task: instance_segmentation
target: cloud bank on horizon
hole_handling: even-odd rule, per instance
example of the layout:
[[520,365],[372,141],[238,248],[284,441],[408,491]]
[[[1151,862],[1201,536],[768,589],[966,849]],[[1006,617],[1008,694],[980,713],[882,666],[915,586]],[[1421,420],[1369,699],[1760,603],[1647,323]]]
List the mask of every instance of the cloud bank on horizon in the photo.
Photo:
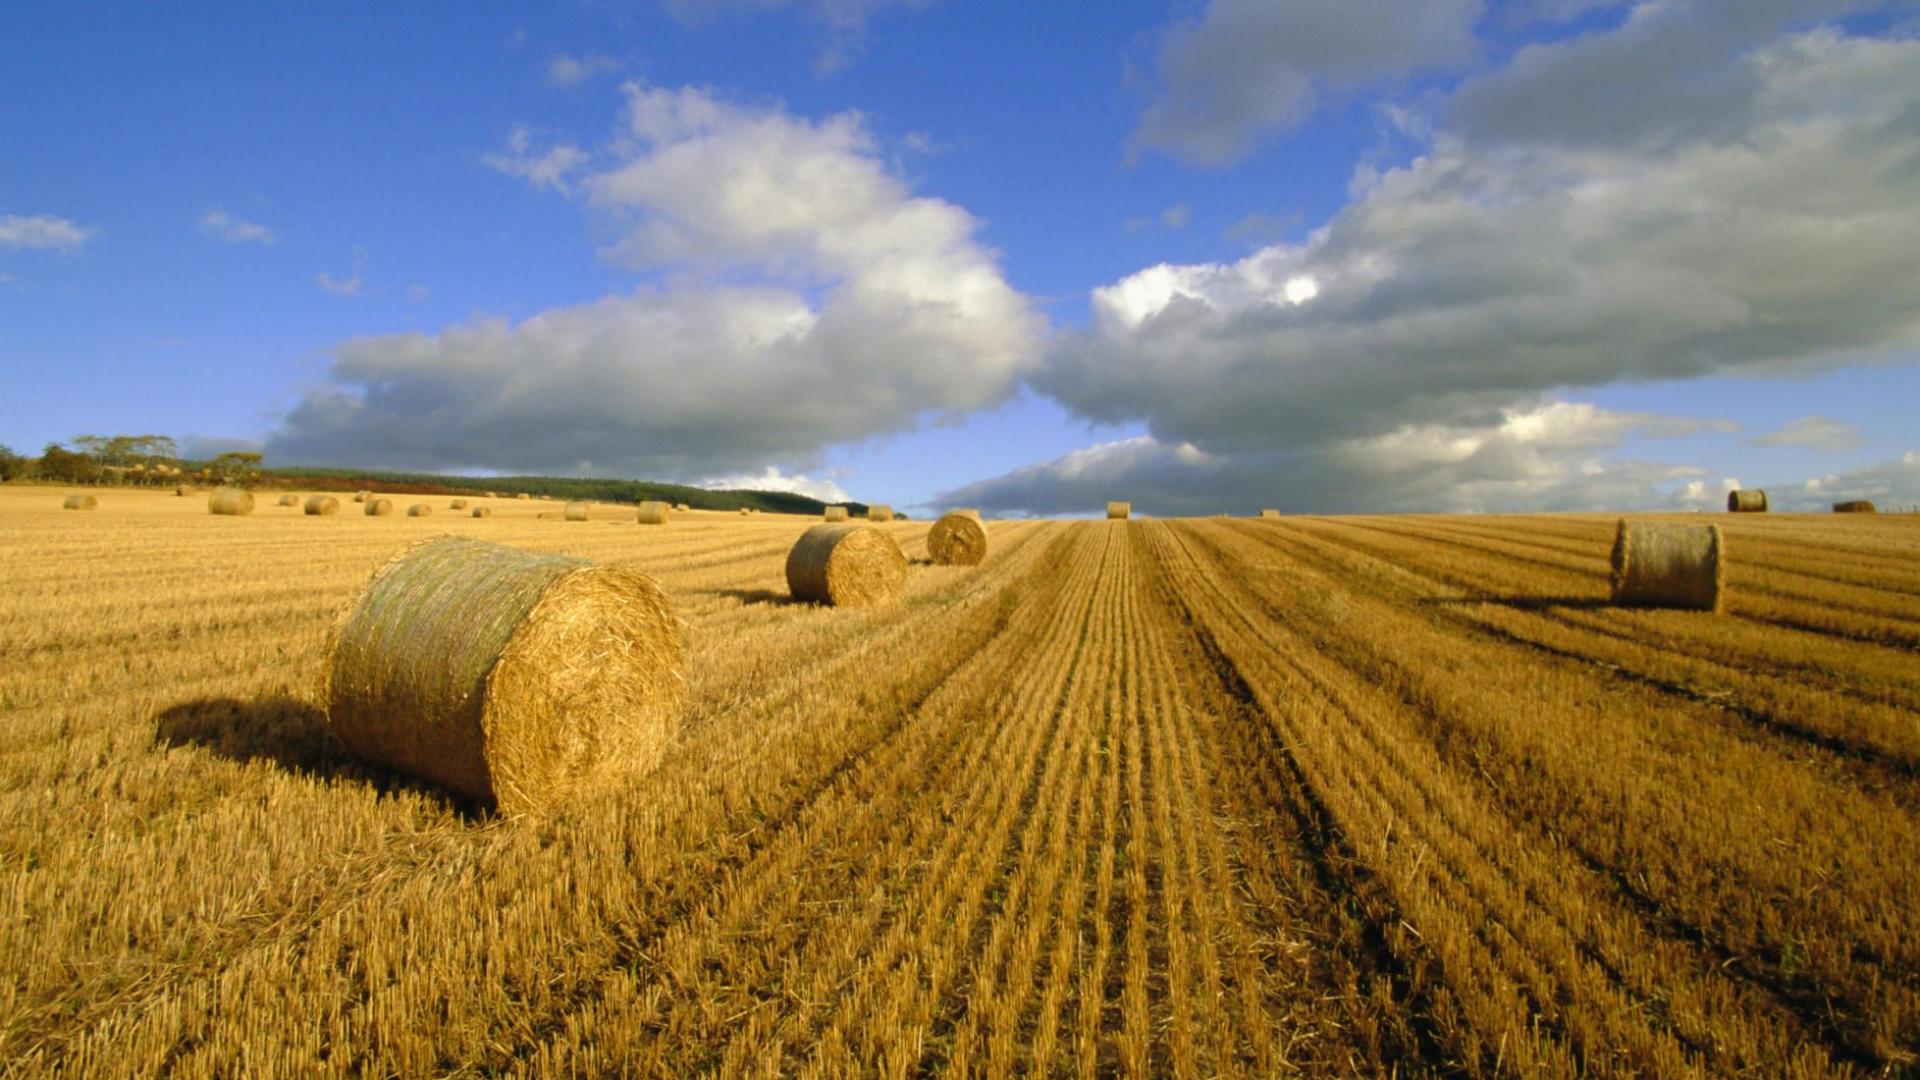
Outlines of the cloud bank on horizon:
[[[361,336],[336,348],[326,385],[309,392],[266,441],[275,458],[408,468],[623,473],[694,482],[750,478],[843,496],[836,482],[807,480],[829,448],[991,408],[1028,386],[1086,422],[1145,430],[943,492],[933,501],[1010,513],[1089,513],[1122,494],[1147,513],[1201,513],[1266,505],[1313,511],[1442,511],[1714,506],[1730,480],[1685,462],[1621,457],[1621,445],[1738,431],[1732,419],[1604,408],[1576,397],[1618,384],[1806,373],[1913,359],[1920,326],[1920,40],[1848,21],[1911,7],[1863,0],[1534,3],[1520,18],[1550,23],[1610,12],[1617,17],[1491,58],[1489,8],[1476,0],[1261,3],[1215,0],[1160,40],[1154,89],[1124,150],[1207,169],[1230,167],[1333,103],[1366,100],[1415,151],[1404,162],[1358,165],[1345,204],[1302,239],[1271,243],[1233,261],[1153,264],[1089,289],[1085,324],[1053,323],[1008,278],[967,208],[917,190],[866,116],[846,110],[815,119],[704,88],[628,84],[614,134],[590,147],[516,127],[486,165],[575,206],[606,238],[601,258],[643,277],[633,290],[510,320],[484,317],[434,333]],[[1776,481],[1808,505],[1844,495],[1920,503],[1912,453],[1882,464]],[[1857,427],[1811,415],[1747,442],[1838,454],[1861,445]],[[851,34],[887,2],[800,5]],[[678,6],[685,19],[789,6],[741,0]],[[569,86],[613,65],[563,56],[549,77]],[[1163,218],[1168,231],[1192,219],[1184,201]],[[243,222],[202,225],[232,241]]]

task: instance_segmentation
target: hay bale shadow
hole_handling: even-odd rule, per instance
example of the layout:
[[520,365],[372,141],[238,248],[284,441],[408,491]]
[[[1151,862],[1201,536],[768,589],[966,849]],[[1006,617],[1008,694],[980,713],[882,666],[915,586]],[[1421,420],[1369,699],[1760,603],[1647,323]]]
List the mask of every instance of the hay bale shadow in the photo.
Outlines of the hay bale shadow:
[[1573,610],[1604,610],[1614,606],[1609,599],[1589,596],[1501,596],[1487,593],[1453,598],[1423,598],[1419,603],[1431,606],[1497,605],[1520,611],[1540,612],[1558,608]]
[[715,590],[715,595],[737,599],[744,604],[755,605],[789,606],[809,603],[784,592],[765,589],[750,589],[729,588]]
[[327,732],[325,712],[310,702],[283,695],[250,700],[227,697],[201,699],[179,703],[158,712],[155,723],[155,744],[165,748],[195,748],[238,764],[265,761],[293,775],[316,780],[358,782],[385,794],[406,791],[418,793],[467,818],[484,817],[484,811],[467,799],[434,786],[381,770],[354,757]]

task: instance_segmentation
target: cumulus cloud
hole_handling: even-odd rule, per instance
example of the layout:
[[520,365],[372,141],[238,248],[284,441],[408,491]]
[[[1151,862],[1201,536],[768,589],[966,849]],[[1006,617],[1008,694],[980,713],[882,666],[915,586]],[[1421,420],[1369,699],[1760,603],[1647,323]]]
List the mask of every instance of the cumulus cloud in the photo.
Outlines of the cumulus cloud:
[[1189,443],[1170,443],[1147,435],[1092,447],[943,494],[939,504],[1038,514],[1093,513],[1114,497],[1129,499],[1143,512],[1167,516],[1249,512],[1263,505],[1313,513],[1574,510],[1683,506],[1701,471],[1690,466],[1612,458],[1611,453],[1627,437],[1664,438],[1732,428],[1731,423],[1602,409],[1588,404],[1549,400],[1481,425],[1414,424],[1382,435],[1338,440],[1318,446],[1216,455]]
[[1808,479],[1798,484],[1784,483],[1768,486],[1769,502],[1784,510],[1821,511],[1828,509],[1831,502],[1859,499],[1869,499],[1882,509],[1920,510],[1920,452],[1909,450],[1899,458],[1833,474]]
[[229,243],[253,243],[268,245],[275,243],[277,238],[272,230],[263,225],[243,220],[215,207],[203,214],[199,220],[199,227],[203,233]]
[[68,252],[82,247],[96,231],[95,227],[82,226],[66,219],[48,215],[21,216],[17,215],[0,216],[0,247],[18,250],[46,250]]
[[510,131],[506,143],[505,152],[482,156],[483,163],[501,173],[525,181],[535,188],[546,188],[565,194],[568,190],[568,176],[588,163],[591,155],[570,143],[558,142],[546,147],[535,147],[535,132],[525,125],[516,124]]
[[1863,442],[1863,432],[1857,426],[1823,416],[1809,416],[1794,420],[1778,430],[1750,439],[1750,445],[1770,447],[1804,447],[1834,453],[1847,452],[1858,448]]
[[687,480],[804,466],[825,446],[904,429],[926,416],[956,416],[1007,398],[1037,360],[1042,323],[974,237],[978,223],[951,202],[912,193],[886,166],[861,116],[847,113],[817,121],[726,102],[706,92],[633,86],[605,167],[582,177],[577,187],[622,235],[606,256],[654,277],[631,293],[538,314],[519,323],[489,317],[436,334],[391,335],[353,340],[337,348],[330,383],[292,411],[270,442],[278,458],[406,467],[612,472]]
[[1444,132],[1409,166],[1358,178],[1354,201],[1302,243],[1270,245],[1235,263],[1153,266],[1093,292],[1091,326],[1065,336],[1036,385],[1089,420],[1146,423],[1159,442],[1224,455],[1299,450],[1433,425],[1483,427],[1542,394],[1627,380],[1679,380],[1713,373],[1803,371],[1910,355],[1920,337],[1920,139],[1912,88],[1920,85],[1920,41],[1865,39],[1818,27],[1786,36],[1728,61],[1745,73],[1733,126],[1694,125],[1666,139],[1567,145],[1557,135],[1531,140],[1513,130],[1495,146]]
[[550,61],[546,75],[549,84],[558,87],[568,87],[577,85],[598,76],[618,71],[624,64],[618,59],[611,56],[595,54],[577,56],[558,54]]
[[1456,69],[1477,53],[1473,30],[1484,8],[1481,0],[1321,0],[1212,0],[1198,20],[1169,31],[1158,55],[1159,94],[1143,114],[1133,139],[1136,148],[1164,151],[1195,165],[1224,165],[1240,158],[1264,136],[1288,130],[1309,117],[1322,93],[1356,90],[1416,72]]
[[741,17],[781,11],[796,11],[824,27],[829,32],[829,43],[817,60],[817,67],[824,72],[838,69],[857,56],[864,46],[869,20],[889,8],[919,8],[927,6],[932,0],[662,0],[669,15],[686,24],[696,25],[730,17]]
[[848,502],[852,497],[830,476],[815,480],[803,474],[787,474],[776,468],[770,466],[758,473],[745,473],[713,478],[701,482],[699,486],[712,490],[747,490],[793,492],[830,503]]

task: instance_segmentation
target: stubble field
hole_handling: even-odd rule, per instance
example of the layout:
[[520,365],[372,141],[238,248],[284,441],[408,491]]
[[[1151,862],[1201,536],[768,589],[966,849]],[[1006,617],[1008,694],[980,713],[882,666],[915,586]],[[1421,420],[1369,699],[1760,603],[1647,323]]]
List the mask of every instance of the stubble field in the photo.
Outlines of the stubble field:
[[[1611,517],[995,522],[982,568],[913,567],[905,603],[874,612],[786,604],[782,561],[808,519],[694,513],[651,528],[610,507],[585,524],[535,520],[557,504],[497,501],[490,520],[440,510],[433,518],[306,517],[267,498],[250,518],[210,517],[203,498],[108,491],[95,512],[62,512],[56,489],[0,490],[0,1072],[110,1076],[517,1075],[1169,1074],[1847,1075],[1914,1069],[1920,1010],[1920,518],[1725,515],[1732,599],[1726,614],[1619,611],[1604,605]],[[316,696],[327,626],[374,569],[408,542],[445,532],[636,565],[662,582],[688,626],[690,702],[678,740],[655,775],[543,819],[490,818],[351,760],[327,742]],[[880,525],[924,559],[926,522]]]

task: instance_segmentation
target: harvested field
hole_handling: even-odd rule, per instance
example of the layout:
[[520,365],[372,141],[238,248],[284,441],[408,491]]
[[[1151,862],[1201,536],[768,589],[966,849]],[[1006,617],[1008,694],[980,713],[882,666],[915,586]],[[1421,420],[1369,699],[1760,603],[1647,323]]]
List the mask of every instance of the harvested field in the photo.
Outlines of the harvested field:
[[[1722,612],[1618,608],[1609,603],[1614,516],[993,521],[979,567],[932,566],[926,521],[878,524],[913,562],[901,603],[855,611],[788,602],[784,560],[815,517],[692,512],[665,529],[542,526],[529,504],[423,523],[347,514],[324,530],[287,515],[224,519],[166,493],[120,492],[95,515],[68,514],[42,490],[0,490],[0,968],[0,1072],[86,1076],[1078,1073],[1110,1075],[1469,1075],[1898,1074],[1920,1061],[1920,518],[1886,515],[1726,514]],[[428,529],[631,567],[659,582],[685,625],[687,705],[677,737],[646,782],[597,792],[546,817],[503,817],[356,761],[326,738],[320,693],[328,628],[373,573]]]

